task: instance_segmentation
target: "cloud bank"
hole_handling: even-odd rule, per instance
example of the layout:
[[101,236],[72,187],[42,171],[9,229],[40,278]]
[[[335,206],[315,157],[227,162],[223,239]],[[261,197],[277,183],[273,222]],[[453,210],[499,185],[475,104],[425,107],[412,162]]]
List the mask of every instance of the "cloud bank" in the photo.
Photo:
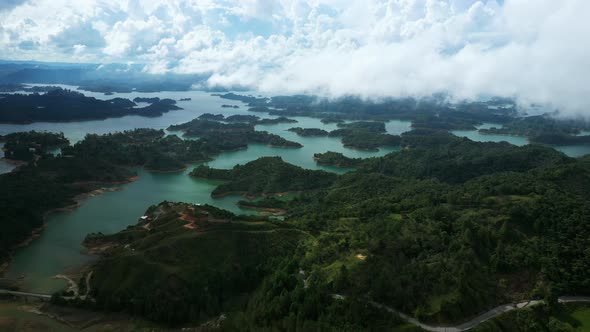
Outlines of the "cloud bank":
[[586,35],[590,30],[590,0],[497,0],[479,1],[457,0],[155,0],[151,1],[65,0],[31,0],[27,1],[9,1],[7,6],[0,6],[0,58],[85,62],[129,62],[145,64],[145,71],[157,74],[170,73],[210,74],[209,85],[247,86],[269,93],[315,93],[329,96],[356,95],[365,97],[404,96],[425,96],[444,91],[458,98],[476,98],[483,95],[515,97],[524,103],[537,103],[560,109],[565,114],[590,114],[590,44]]

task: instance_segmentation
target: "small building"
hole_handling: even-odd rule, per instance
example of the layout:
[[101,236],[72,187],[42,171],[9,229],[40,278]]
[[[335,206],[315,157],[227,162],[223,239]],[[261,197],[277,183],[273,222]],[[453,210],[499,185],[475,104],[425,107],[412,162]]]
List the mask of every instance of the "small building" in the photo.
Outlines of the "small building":
[[140,219],[145,221],[145,219],[146,221],[149,217],[145,215],[141,217],[140,218]]

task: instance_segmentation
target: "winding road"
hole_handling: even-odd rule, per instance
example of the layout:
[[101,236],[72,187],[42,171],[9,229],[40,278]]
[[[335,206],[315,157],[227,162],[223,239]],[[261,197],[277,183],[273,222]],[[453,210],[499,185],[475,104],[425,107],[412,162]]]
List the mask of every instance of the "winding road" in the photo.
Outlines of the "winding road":
[[[481,314],[466,322],[453,326],[443,326],[431,325],[420,322],[415,318],[394,309],[388,306],[372,301],[367,301],[373,306],[395,314],[408,322],[428,331],[437,332],[460,332],[469,330],[486,321],[499,316],[502,314],[513,310],[520,309],[536,305],[545,302],[542,300],[531,300],[525,302],[506,304],[498,306]],[[585,302],[590,303],[590,297],[582,296],[563,296],[558,298],[559,303]],[[346,297],[338,294],[334,294],[331,296],[335,299],[343,299]]]

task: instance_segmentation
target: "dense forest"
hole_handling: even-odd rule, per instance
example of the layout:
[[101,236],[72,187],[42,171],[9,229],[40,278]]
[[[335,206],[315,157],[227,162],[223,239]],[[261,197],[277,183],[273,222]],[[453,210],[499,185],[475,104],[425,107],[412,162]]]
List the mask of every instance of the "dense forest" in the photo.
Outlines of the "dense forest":
[[33,164],[21,166],[17,171],[0,175],[0,226],[2,230],[0,234],[0,262],[5,262],[8,258],[12,248],[30,237],[33,230],[42,226],[47,213],[54,209],[66,207],[74,204],[75,196],[96,189],[98,183],[123,182],[134,176],[129,170],[113,165],[105,161],[91,157],[89,159],[76,157],[68,158],[57,158],[50,155],[45,155]]
[[[109,311],[126,311],[170,326],[203,322],[224,313],[223,331],[296,330],[347,331],[370,330],[419,331],[395,315],[370,303],[379,303],[435,325],[462,322],[497,305],[534,298],[545,300],[545,306],[508,314],[502,322],[496,319],[477,327],[481,331],[551,331],[575,326],[559,318],[568,307],[555,303],[559,295],[590,295],[590,223],[590,156],[574,159],[545,146],[533,145],[518,147],[505,143],[481,143],[451,135],[447,130],[473,128],[484,122],[495,122],[508,129],[529,121],[545,129],[519,132],[547,145],[556,140],[587,139],[579,135],[585,127],[562,123],[545,126],[547,120],[515,120],[516,106],[505,100],[449,105],[440,100],[385,100],[381,104],[359,103],[353,98],[330,102],[307,96],[263,98],[230,94],[222,97],[249,103],[253,111],[268,112],[279,117],[268,121],[293,121],[284,116],[313,116],[339,126],[327,135],[340,138],[346,146],[371,150],[383,146],[399,146],[401,150],[381,157],[354,159],[332,151],[313,156],[319,164],[355,169],[342,175],[304,169],[268,156],[228,170],[199,166],[190,175],[223,181],[211,195],[242,194],[241,207],[280,210],[285,219],[240,216],[209,206],[164,202],[145,211],[148,218],[114,235],[92,234],[84,242],[90,248],[107,248],[92,268],[91,301],[74,300],[73,304]],[[127,166],[142,166],[152,170],[175,171],[219,153],[244,148],[253,143],[282,147],[302,147],[297,143],[254,128],[264,120],[257,116],[229,116],[208,114],[168,129],[196,139],[184,140],[161,130],[143,129],[104,135],[90,135],[71,147],[62,135],[32,132],[5,136],[7,155],[15,159],[14,151],[29,151],[16,159],[31,161],[14,172],[0,176],[0,226],[0,260],[7,260],[12,247],[26,239],[50,210],[74,204],[77,195],[91,191],[101,183],[125,181],[133,176]],[[415,129],[397,136],[386,133],[384,120],[394,118],[411,120]],[[46,152],[56,146],[62,149],[58,156]],[[546,130],[565,127],[549,137]],[[298,192],[288,198],[281,194]]]
[[255,130],[255,125],[250,123],[238,122],[227,123],[198,118],[183,124],[170,126],[168,129],[172,131],[182,131],[186,137],[198,137],[201,143],[211,148],[210,154],[218,153],[224,151],[242,149],[246,148],[248,143],[254,143],[263,144],[274,147],[297,148],[303,147],[300,143],[287,140],[280,136],[263,131],[259,131]]
[[0,123],[16,123],[20,124],[38,122],[56,122],[79,121],[96,120],[129,115],[136,115],[150,117],[160,116],[164,113],[181,108],[166,100],[155,102],[148,106],[136,109],[136,104],[128,99],[118,98],[104,101],[91,97],[87,97],[80,93],[59,88],[55,88],[43,94],[34,93],[29,95],[19,94],[4,94],[0,100]]
[[324,153],[318,153],[314,154],[314,159],[318,165],[325,165],[344,168],[353,168],[357,167],[362,164],[364,160],[360,158],[350,158],[345,156],[341,153],[331,152],[333,151],[329,151]]
[[207,166],[200,166],[194,169],[189,175],[201,178],[228,181],[218,186],[212,193],[212,196],[221,196],[229,194],[243,194],[249,196],[268,195],[289,192],[297,192],[314,190],[325,187],[334,181],[336,177],[335,174],[323,171],[308,170],[286,163],[279,157],[264,157],[243,165],[237,165],[232,170],[213,169]]
[[48,153],[51,150],[67,146],[71,143],[64,137],[63,133],[44,133],[32,131],[30,132],[22,132],[9,134],[1,138],[5,143],[4,148],[5,158],[12,160],[26,161],[30,161],[43,155]]
[[[589,136],[577,136],[590,130],[590,123],[584,119],[558,118],[555,114],[527,115],[524,110],[519,110],[514,101],[503,98],[493,98],[487,101],[468,101],[451,103],[442,96],[418,99],[413,98],[385,99],[377,101],[369,101],[354,97],[345,97],[337,99],[328,99],[315,96],[277,96],[270,98],[261,98],[230,94],[218,95],[222,98],[241,101],[250,105],[249,112],[263,112],[279,116],[304,116],[320,118],[323,123],[337,123],[342,128],[346,127],[345,120],[386,121],[394,119],[412,121],[412,128],[449,131],[454,130],[476,130],[484,123],[491,124],[490,128],[478,129],[483,134],[516,135],[526,137],[533,143],[552,145],[573,145],[590,144]],[[393,144],[390,137],[380,137],[370,136],[343,138],[349,147],[375,150],[382,139],[388,144]],[[364,145],[356,143],[365,140],[373,140],[378,142]],[[367,131],[375,133],[380,131],[376,126]]]
[[228,122],[244,122],[249,123],[255,125],[269,125],[283,123],[297,123],[298,121],[293,119],[285,118],[287,117],[267,118],[262,119],[258,116],[246,115],[234,115],[226,117],[222,114],[205,113],[197,117],[201,120],[206,120]]
[[[212,155],[233,149],[246,147],[248,143],[265,143],[279,146],[300,147],[298,143],[288,141],[276,135],[255,131],[252,124],[230,124],[207,121],[202,126],[206,133],[198,132],[202,137],[197,140],[184,140],[174,135],[166,135],[163,130],[142,129],[102,135],[89,134],[81,141],[72,146],[62,134],[40,132],[14,133],[2,137],[7,158],[30,162],[13,172],[0,175],[0,207],[4,213],[0,216],[0,226],[3,230],[0,240],[0,262],[6,262],[13,247],[28,238],[34,229],[42,226],[45,215],[51,210],[74,204],[75,196],[96,189],[100,184],[126,181],[135,175],[127,167],[142,166],[149,170],[160,171],[178,171],[186,168],[189,163],[209,160]],[[54,148],[61,148],[61,152],[55,156],[48,151]]]
[[[438,131],[416,130],[401,136],[405,149],[382,157],[353,161],[357,170],[339,176],[308,178],[304,173],[276,158],[263,158],[232,170],[218,170],[202,167],[195,170],[194,175],[225,180],[223,192],[267,193],[288,191],[315,178],[314,189],[282,202],[269,198],[250,203],[255,208],[278,208],[287,210],[286,220],[275,224],[306,235],[291,243],[298,249],[273,254],[272,270],[263,270],[245,291],[250,295],[246,299],[223,288],[218,307],[204,314],[202,309],[188,309],[211,296],[192,298],[159,292],[159,301],[176,301],[172,312],[160,306],[145,306],[138,312],[160,321],[174,324],[207,318],[222,312],[228,314],[224,330],[377,330],[402,328],[400,319],[368,304],[369,299],[435,324],[459,322],[500,304],[538,298],[553,304],[558,295],[590,295],[590,256],[586,254],[590,243],[590,158],[573,159],[549,148],[537,146],[516,147],[505,143],[478,143]],[[170,264],[167,271],[178,271],[161,276],[175,285],[187,285],[187,273],[198,273],[179,258],[178,246],[156,232],[153,236],[154,243],[141,246],[142,255],[109,254],[97,266],[120,266],[122,272],[132,259],[150,259],[144,274],[151,274],[161,261]],[[116,303],[102,303],[103,308],[118,310],[135,289],[127,288],[128,273],[105,274],[92,277],[97,298],[117,285]],[[339,155],[327,154],[326,160],[342,160]],[[259,241],[248,233],[240,241]],[[199,274],[220,270],[203,266]],[[224,246],[215,246],[215,252],[223,256]],[[129,236],[121,245],[133,242],[136,236]],[[288,168],[289,177],[276,176]],[[194,245],[206,245],[207,241],[196,240]],[[539,317],[539,326],[550,323]],[[221,274],[230,280],[234,274]],[[113,236],[125,236],[126,231]]]
[[337,99],[331,99],[305,95],[291,96],[277,96],[270,98],[260,98],[229,93],[224,95],[217,95],[222,98],[242,101],[250,106],[249,110],[253,112],[266,112],[272,115],[285,116],[304,116],[320,118],[325,123],[341,123],[345,120],[360,120],[385,121],[395,119],[412,121],[415,128],[424,128],[449,130],[464,129],[473,129],[483,123],[493,123],[502,124],[508,122],[517,115],[516,104],[510,100],[499,98],[494,98],[484,102],[467,102],[451,103],[441,96],[417,99],[413,98],[387,98],[376,101],[369,101],[356,97],[344,97]]
[[251,220],[207,205],[197,206],[191,204],[165,203],[150,207],[146,213],[148,219],[119,233],[112,235],[90,234],[84,242],[90,248],[107,243],[114,244],[103,255],[104,259],[95,266],[92,281],[92,297],[97,301],[89,306],[110,310],[122,310],[172,324],[192,320],[197,320],[218,313],[223,307],[241,302],[240,295],[253,290],[263,276],[268,275],[280,261],[281,257],[293,255],[300,241],[310,237],[298,229],[266,221],[262,218]]
[[310,128],[292,127],[294,128],[289,128],[288,131],[294,132],[298,135],[304,137],[315,137],[328,136],[329,132],[325,130],[317,128]]

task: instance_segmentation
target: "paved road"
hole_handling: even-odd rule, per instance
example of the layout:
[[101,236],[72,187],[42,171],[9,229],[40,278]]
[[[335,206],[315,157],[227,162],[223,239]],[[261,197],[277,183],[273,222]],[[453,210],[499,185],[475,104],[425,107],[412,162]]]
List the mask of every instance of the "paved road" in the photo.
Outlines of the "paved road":
[[[515,304],[509,304],[501,305],[483,313],[472,319],[459,325],[451,326],[439,326],[422,323],[415,318],[405,314],[385,305],[372,301],[367,301],[372,305],[378,308],[383,309],[389,312],[394,313],[408,322],[420,327],[425,330],[435,332],[460,332],[469,330],[486,321],[501,315],[502,314],[514,310],[528,307],[543,303],[543,300],[531,300],[526,302],[522,302]],[[557,301],[561,303],[584,302],[590,303],[590,297],[580,296],[561,296]],[[335,299],[344,299],[344,295],[334,294],[331,296]]]
[[51,299],[51,295],[47,294],[33,293],[28,292],[12,291],[8,290],[0,289],[0,294],[17,296],[26,297],[32,297],[47,300]]

